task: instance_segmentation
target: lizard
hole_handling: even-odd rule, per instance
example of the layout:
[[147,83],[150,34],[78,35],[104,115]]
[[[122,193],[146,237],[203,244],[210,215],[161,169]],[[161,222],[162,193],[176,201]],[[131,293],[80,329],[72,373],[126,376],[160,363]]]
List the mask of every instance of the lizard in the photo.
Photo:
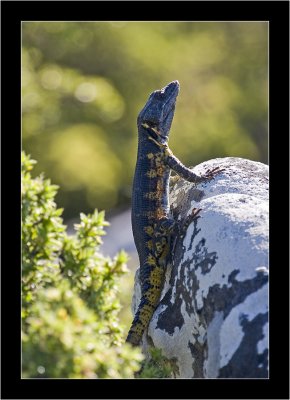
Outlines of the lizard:
[[199,217],[198,215],[201,210],[195,208],[182,226],[170,215],[169,194],[169,183],[171,170],[175,171],[180,177],[195,184],[212,179],[223,170],[218,167],[206,171],[204,175],[198,176],[190,169],[184,166],[173,154],[168,145],[168,138],[175,110],[176,101],[180,87],[179,83],[176,79],[160,90],[154,91],[149,97],[144,107],[140,112],[137,119],[138,137],[138,144],[137,159],[133,183],[132,193],[131,218],[133,235],[139,258],[140,268],[141,300],[129,331],[126,341],[135,346],[139,344],[159,302],[164,282],[166,269],[172,260],[174,244],[177,236],[194,219]]

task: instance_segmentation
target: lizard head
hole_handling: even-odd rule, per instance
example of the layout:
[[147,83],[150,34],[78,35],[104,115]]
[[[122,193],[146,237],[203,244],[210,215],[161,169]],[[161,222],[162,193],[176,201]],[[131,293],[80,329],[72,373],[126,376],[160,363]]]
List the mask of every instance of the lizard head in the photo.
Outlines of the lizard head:
[[179,92],[179,83],[177,80],[170,83],[160,90],[156,90],[150,95],[148,100],[144,107],[138,115],[137,124],[140,134],[149,135],[159,142],[162,143],[167,143],[168,137],[174,114],[176,101],[177,96]]

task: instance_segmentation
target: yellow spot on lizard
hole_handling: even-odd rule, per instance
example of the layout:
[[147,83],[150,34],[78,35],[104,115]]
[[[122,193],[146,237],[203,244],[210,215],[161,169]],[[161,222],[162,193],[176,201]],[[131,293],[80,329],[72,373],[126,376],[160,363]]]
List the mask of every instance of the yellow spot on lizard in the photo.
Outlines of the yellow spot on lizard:
[[152,226],[146,226],[145,228],[144,226],[144,231],[150,236],[152,236],[154,232],[154,230]]
[[155,286],[160,287],[160,284],[163,279],[164,274],[164,270],[162,268],[158,267],[155,267],[151,272],[149,279],[151,284]]
[[157,208],[156,213],[156,219],[161,219],[165,217],[166,215],[166,214],[163,208],[162,207],[158,207],[160,208]]
[[150,199],[150,200],[154,200],[159,199],[159,195],[158,192],[148,192],[150,193],[145,193],[144,197]]
[[164,172],[165,168],[160,166],[160,167],[157,168],[156,172],[157,176],[163,177]]
[[157,171],[156,171],[152,169],[146,172],[146,176],[148,176],[150,178],[155,178],[157,175]]
[[152,251],[153,249],[153,241],[151,240],[147,241],[146,244],[147,248],[150,248],[148,249]]
[[155,266],[156,265],[156,261],[155,256],[154,258],[152,254],[149,254],[146,260],[146,263],[152,266]]
[[163,192],[164,185],[163,180],[160,180],[160,178],[157,182],[157,191],[159,191]]

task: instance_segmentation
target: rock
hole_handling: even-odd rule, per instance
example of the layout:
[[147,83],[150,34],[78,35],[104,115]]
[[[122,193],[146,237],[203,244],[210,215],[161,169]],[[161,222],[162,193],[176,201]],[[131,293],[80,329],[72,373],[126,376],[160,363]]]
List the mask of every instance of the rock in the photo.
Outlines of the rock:
[[[162,353],[175,365],[173,377],[182,378],[268,378],[268,166],[261,163],[239,158],[231,157],[211,160],[194,167],[193,171],[198,174],[204,173],[206,169],[218,166],[226,169],[212,181],[196,186],[179,178],[171,189],[171,203],[173,216],[182,222],[194,207],[201,208],[200,217],[190,224],[184,237],[177,240],[172,267],[168,269],[160,303],[154,314],[149,326],[147,335],[143,337],[143,350],[146,354],[149,344],[162,349]],[[140,291],[137,270],[133,303],[135,311],[140,299]]]

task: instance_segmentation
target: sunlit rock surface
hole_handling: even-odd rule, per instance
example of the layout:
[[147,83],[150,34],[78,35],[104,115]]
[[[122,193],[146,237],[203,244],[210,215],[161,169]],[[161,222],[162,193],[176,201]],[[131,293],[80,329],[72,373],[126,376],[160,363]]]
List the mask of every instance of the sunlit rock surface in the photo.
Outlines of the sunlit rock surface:
[[[195,173],[202,174],[206,169],[218,166],[226,169],[212,181],[196,186],[181,179],[171,188],[171,202],[173,215],[182,222],[194,207],[201,208],[200,217],[190,224],[184,237],[177,241],[172,268],[167,271],[166,280],[160,303],[150,323],[147,336],[143,338],[143,347],[145,354],[150,343],[162,349],[163,353],[174,365],[174,378],[268,378],[268,178],[268,165],[240,158],[223,158],[208,161],[197,166],[193,169]],[[137,270],[133,303],[135,311],[140,299],[140,291]]]

